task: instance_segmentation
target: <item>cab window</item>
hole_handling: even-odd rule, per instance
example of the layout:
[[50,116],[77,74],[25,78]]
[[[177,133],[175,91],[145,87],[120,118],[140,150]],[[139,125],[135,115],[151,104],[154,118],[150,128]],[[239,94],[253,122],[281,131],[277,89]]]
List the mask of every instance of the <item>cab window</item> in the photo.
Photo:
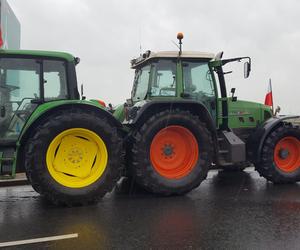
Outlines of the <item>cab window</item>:
[[142,100],[146,97],[148,90],[149,81],[150,71],[150,65],[148,65],[141,68],[137,69],[136,70],[135,74],[134,87],[132,93],[132,97],[133,101],[137,101]]
[[156,96],[175,96],[176,94],[176,62],[168,60],[160,60],[158,61],[153,63],[152,66],[152,71],[151,92],[151,96],[155,97]]
[[68,98],[67,91],[67,84],[66,75],[65,62],[61,61],[51,60],[44,60],[43,62],[44,78],[44,97],[46,101],[49,100],[66,99]]
[[188,94],[188,98],[201,102],[205,106],[212,116],[214,121],[216,120],[216,112],[217,106],[216,108],[217,93],[215,89],[215,86],[211,72],[207,62],[184,61],[182,62],[183,72],[183,81],[184,93]]

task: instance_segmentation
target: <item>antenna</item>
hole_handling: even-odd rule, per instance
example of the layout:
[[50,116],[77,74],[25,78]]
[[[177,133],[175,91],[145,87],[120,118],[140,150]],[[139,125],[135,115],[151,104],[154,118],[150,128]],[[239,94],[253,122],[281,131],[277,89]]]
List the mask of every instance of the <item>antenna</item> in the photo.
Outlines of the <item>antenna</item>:
[[142,54],[142,44],[141,39],[142,41],[141,36],[142,38],[141,30],[141,26],[139,29],[139,42],[140,46],[139,44],[140,53],[140,57]]
[[183,37],[183,33],[179,32],[177,35],[177,39],[179,40],[179,57],[182,53],[182,40],[184,36]]
[[179,49],[180,49],[179,45],[175,42],[172,40],[170,41]]

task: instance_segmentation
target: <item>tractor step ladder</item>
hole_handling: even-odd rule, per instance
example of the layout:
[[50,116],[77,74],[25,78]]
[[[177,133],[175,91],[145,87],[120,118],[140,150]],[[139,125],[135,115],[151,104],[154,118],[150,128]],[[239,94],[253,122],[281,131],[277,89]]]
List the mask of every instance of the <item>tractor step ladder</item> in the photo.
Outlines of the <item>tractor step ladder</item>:
[[218,136],[219,150],[218,149],[219,161],[220,165],[225,166],[232,165],[235,163],[242,162],[246,161],[246,147],[244,142],[236,135],[231,131],[221,131]]
[[11,179],[15,178],[16,172],[16,156],[15,151],[12,156],[6,156],[5,157],[4,152],[0,152],[0,179]]

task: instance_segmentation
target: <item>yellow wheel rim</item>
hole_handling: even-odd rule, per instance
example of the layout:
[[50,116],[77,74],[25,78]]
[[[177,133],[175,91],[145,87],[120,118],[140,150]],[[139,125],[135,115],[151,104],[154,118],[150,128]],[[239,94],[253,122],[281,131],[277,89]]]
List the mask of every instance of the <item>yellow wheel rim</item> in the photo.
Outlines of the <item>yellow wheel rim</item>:
[[97,181],[103,174],[106,168],[108,160],[108,155],[106,146],[103,140],[95,133],[87,129],[79,128],[73,128],[64,131],[55,137],[50,144],[47,151],[46,160],[47,167],[51,176],[52,176],[55,181],[64,186],[72,188],[80,188],[88,186]]

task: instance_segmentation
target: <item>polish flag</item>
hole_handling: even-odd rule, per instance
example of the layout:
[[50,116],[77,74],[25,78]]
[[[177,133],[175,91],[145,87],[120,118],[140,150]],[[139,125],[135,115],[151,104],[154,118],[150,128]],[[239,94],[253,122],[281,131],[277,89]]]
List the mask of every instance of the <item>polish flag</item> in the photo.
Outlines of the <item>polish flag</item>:
[[4,44],[2,36],[2,30],[0,26],[0,47],[1,49]]
[[273,101],[272,88],[271,79],[269,80],[268,91],[265,97],[265,105],[267,105],[273,107]]

